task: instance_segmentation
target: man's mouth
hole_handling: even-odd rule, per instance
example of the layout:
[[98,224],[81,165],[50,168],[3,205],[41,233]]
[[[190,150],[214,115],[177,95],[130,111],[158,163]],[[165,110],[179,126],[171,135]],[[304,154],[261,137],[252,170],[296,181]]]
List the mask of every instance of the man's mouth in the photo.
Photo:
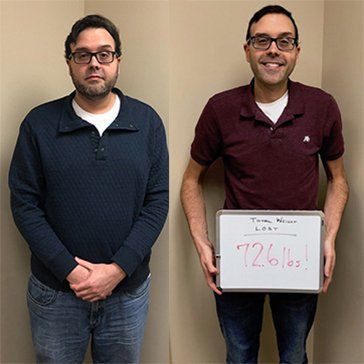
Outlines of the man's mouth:
[[262,66],[268,67],[266,68],[276,69],[284,65],[284,63],[283,62],[275,61],[263,61],[260,63],[264,65]]
[[86,80],[90,80],[103,79],[101,75],[97,74],[91,74],[87,76],[86,79]]

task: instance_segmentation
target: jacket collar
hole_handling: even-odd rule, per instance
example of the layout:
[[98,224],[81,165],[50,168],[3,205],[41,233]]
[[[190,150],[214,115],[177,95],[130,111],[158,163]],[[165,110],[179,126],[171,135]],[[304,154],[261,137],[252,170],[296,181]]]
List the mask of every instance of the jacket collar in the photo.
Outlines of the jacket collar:
[[[79,129],[92,126],[92,125],[78,116],[77,116],[72,106],[72,101],[75,96],[75,91],[74,91],[65,98],[63,107],[59,122],[58,132],[63,133],[67,133],[72,132]],[[119,112],[116,118],[113,122],[108,128],[108,130],[120,130],[135,131],[139,130],[137,123],[133,119],[131,114],[131,110],[128,99],[119,89],[113,88],[112,92],[113,92],[119,96],[121,103]]]
[[[288,121],[293,120],[299,115],[303,115],[305,111],[305,107],[300,94],[298,83],[288,80],[288,103],[277,123],[276,126],[284,123]],[[255,102],[254,97],[254,79],[252,79],[250,85],[246,86],[245,92],[246,96],[244,97],[240,115],[242,116],[242,120],[254,118],[256,121],[260,121],[271,125],[272,123],[266,115],[262,111]]]

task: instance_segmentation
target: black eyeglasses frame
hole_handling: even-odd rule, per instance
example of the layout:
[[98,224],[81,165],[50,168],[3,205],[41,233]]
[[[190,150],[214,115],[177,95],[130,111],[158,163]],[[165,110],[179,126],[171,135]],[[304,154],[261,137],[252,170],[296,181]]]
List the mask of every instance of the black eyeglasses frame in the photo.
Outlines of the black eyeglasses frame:
[[[105,51],[93,52],[83,51],[79,51],[73,52],[69,55],[68,60],[73,59],[73,61],[77,64],[89,64],[94,56],[100,64],[109,64],[113,62],[115,58],[117,58],[121,56],[115,51],[111,51],[107,50]],[[87,62],[76,62],[75,55],[81,53],[87,53],[90,57],[89,61]],[[109,53],[113,56],[112,57],[111,61],[106,62],[98,58],[98,54],[105,53]]]
[[[274,38],[267,35],[261,35],[259,36],[251,36],[247,41],[248,45],[249,44],[251,43],[254,48],[258,50],[268,50],[271,46],[273,41],[275,43],[277,47],[280,51],[291,51],[296,47],[297,47],[299,43],[297,38],[289,37],[280,37]],[[256,48],[254,40],[260,37],[268,39],[269,39],[270,42],[266,48]],[[286,49],[281,49],[278,43],[279,39],[280,41],[282,39],[286,39],[290,41],[292,46],[292,48]]]

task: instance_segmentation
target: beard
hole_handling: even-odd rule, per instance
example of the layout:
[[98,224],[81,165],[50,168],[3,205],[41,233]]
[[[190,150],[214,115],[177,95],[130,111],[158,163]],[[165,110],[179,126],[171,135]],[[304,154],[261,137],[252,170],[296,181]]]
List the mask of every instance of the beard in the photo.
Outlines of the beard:
[[103,98],[107,96],[111,92],[115,85],[118,77],[117,71],[114,76],[108,80],[103,80],[103,82],[95,82],[95,84],[88,85],[77,79],[73,73],[71,68],[70,70],[70,74],[73,83],[75,87],[79,94],[86,98],[90,100],[98,100]]

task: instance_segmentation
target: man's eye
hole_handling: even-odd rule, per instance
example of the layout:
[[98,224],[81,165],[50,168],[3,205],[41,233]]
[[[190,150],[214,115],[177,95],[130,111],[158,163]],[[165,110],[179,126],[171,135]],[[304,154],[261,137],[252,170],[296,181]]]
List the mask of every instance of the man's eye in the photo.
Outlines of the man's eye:
[[290,45],[291,44],[289,39],[285,38],[281,38],[278,40],[281,45],[286,46]]
[[110,56],[109,52],[101,52],[100,51],[99,56],[101,59],[106,59]]
[[259,44],[267,44],[269,41],[269,39],[264,37],[258,37],[257,39],[256,37],[256,42]]
[[78,53],[77,56],[79,59],[87,59],[89,56],[90,55],[86,52],[82,52],[84,53]]

